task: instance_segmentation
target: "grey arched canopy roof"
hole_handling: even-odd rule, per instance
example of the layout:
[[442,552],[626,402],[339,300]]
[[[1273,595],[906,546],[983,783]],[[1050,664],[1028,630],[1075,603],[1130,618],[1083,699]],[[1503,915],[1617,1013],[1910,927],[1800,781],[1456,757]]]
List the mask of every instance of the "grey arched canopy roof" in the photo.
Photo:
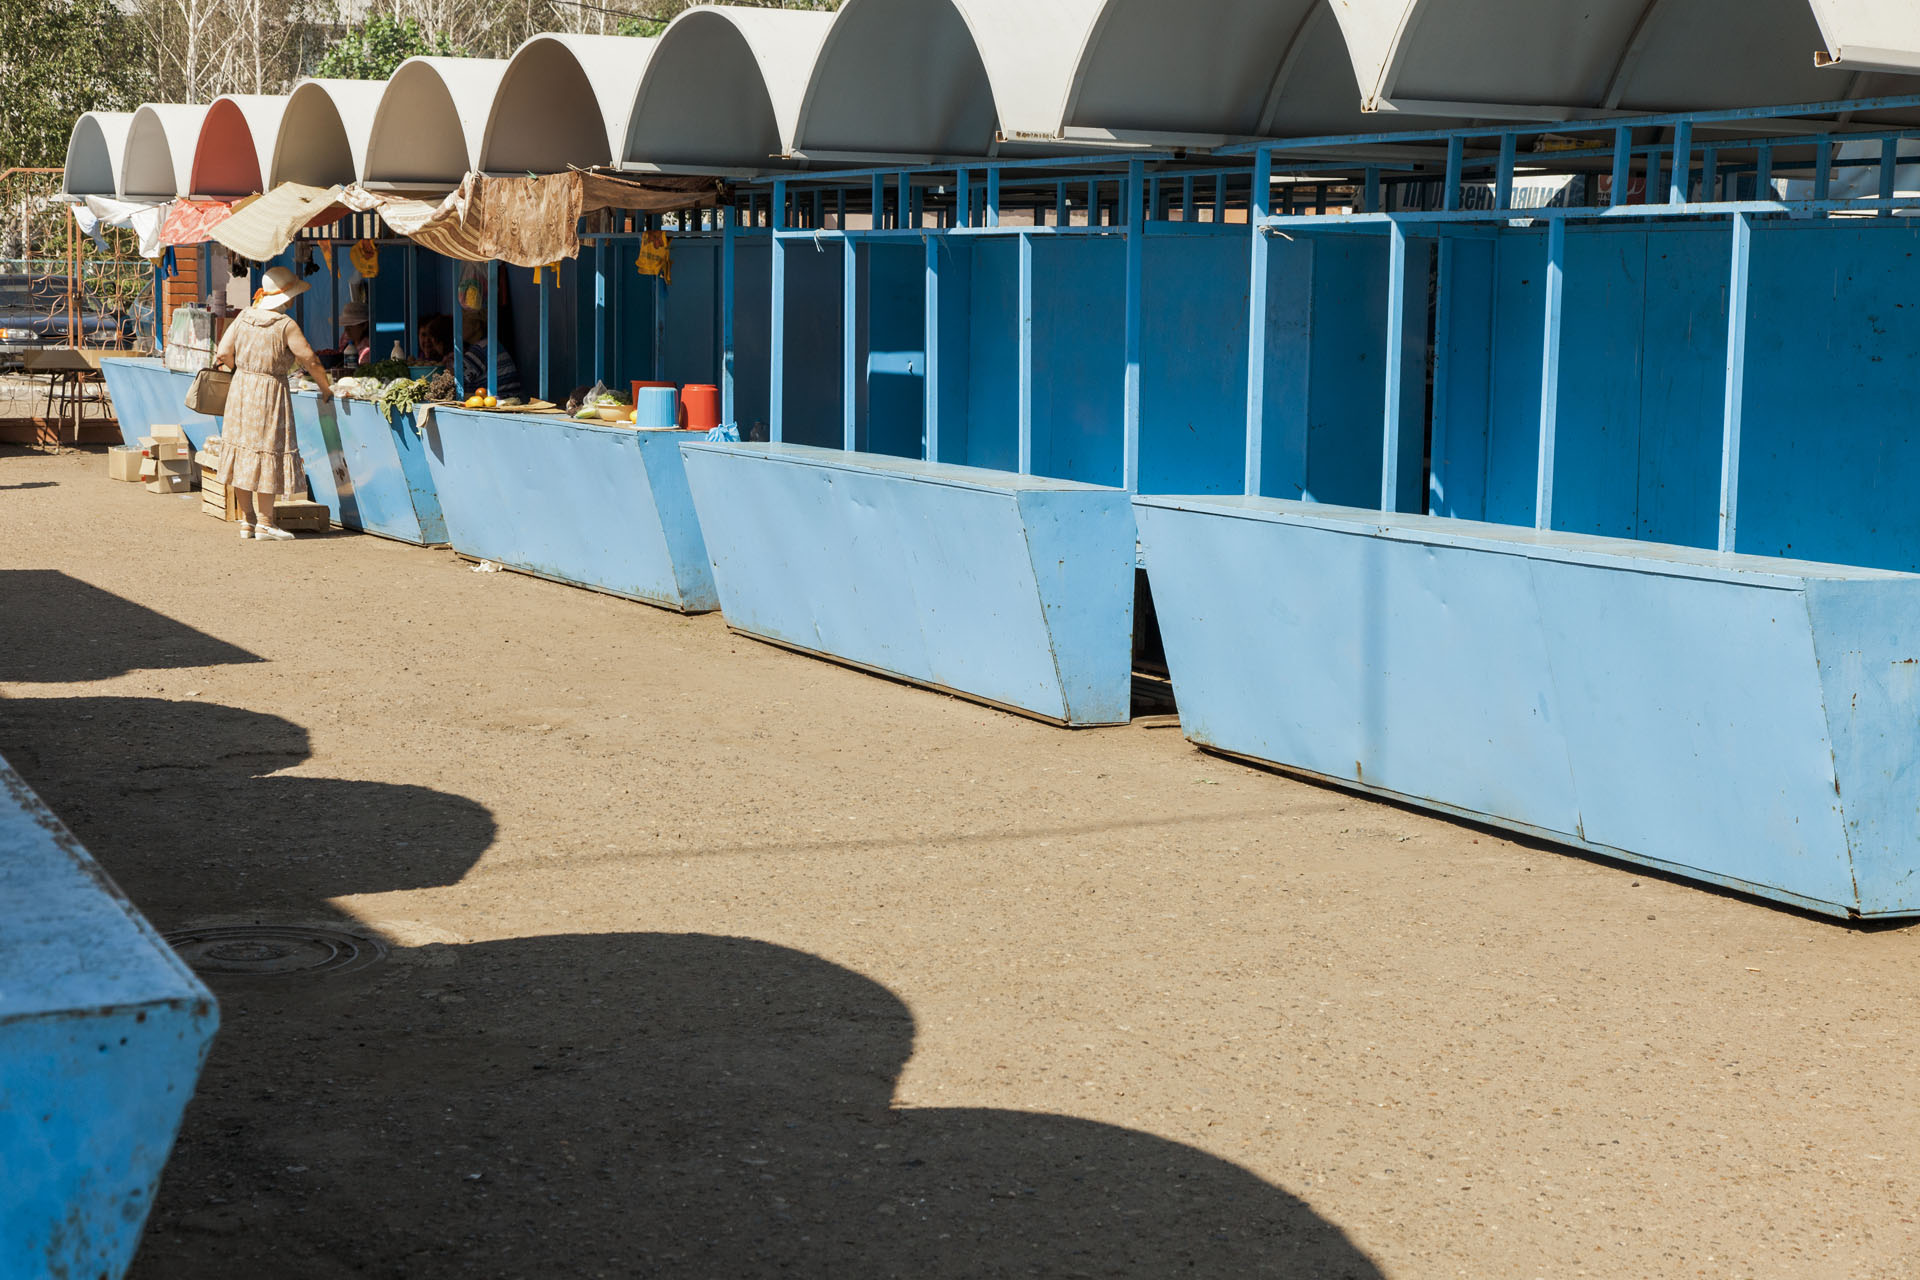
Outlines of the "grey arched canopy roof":
[[[1920,7],[1900,0],[1589,0],[1576,4],[1543,4],[1536,0],[1353,0],[1344,19],[1372,108],[1462,117],[1545,119],[1818,102],[1914,91],[1920,83],[1817,65],[1816,53],[1846,47],[1838,37],[1860,32],[1875,40],[1920,47]],[[1885,65],[1893,59],[1879,46],[1863,65]]]
[[683,12],[663,33],[631,104],[617,157],[626,164],[761,169],[781,165],[793,150],[802,106],[819,52],[836,20],[833,14],[701,5]]
[[381,82],[328,79],[302,80],[289,96],[274,149],[269,180],[271,185],[291,182],[323,188],[357,182],[364,173],[375,115],[385,87]]
[[[543,33],[527,40],[508,62],[490,107],[477,169],[491,173],[545,173],[610,165],[620,157],[632,104],[659,42],[655,39]],[[707,86],[702,85],[696,109],[722,110],[724,103],[705,100]]]
[[62,190],[69,195],[119,197],[124,193],[123,168],[127,137],[134,113],[87,112],[80,117],[71,133],[64,163]]
[[375,116],[364,176],[366,182],[409,187],[448,189],[459,184],[468,172],[479,170],[486,127],[495,96],[508,63],[502,59],[414,57],[401,64],[387,84]]
[[197,140],[188,194],[216,196],[243,196],[266,191],[273,157],[287,100],[284,96],[260,95],[226,95],[217,99],[208,109]]
[[1360,0],[1187,0],[1172,22],[1164,0],[1059,0],[1043,5],[1024,0],[848,0],[826,40],[809,87],[795,142],[807,154],[983,155],[1005,148],[1026,151],[1061,143],[1220,141],[1231,138],[1371,131],[1406,123],[1371,119],[1362,112],[1361,84],[1336,12]]
[[122,175],[122,191],[128,199],[164,200],[190,194],[193,165],[201,132],[209,107],[183,104],[145,104],[135,112],[128,131]]

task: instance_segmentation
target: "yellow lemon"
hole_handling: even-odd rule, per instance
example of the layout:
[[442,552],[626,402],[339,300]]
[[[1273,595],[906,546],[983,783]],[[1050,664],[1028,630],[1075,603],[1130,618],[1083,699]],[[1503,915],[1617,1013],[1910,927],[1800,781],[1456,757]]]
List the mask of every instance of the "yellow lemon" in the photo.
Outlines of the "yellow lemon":
[[490,394],[484,397],[484,406],[488,408],[494,408],[498,406],[498,400],[494,395]]
[[478,408],[483,407],[483,398],[477,395],[469,397],[465,402],[465,407],[470,408]]

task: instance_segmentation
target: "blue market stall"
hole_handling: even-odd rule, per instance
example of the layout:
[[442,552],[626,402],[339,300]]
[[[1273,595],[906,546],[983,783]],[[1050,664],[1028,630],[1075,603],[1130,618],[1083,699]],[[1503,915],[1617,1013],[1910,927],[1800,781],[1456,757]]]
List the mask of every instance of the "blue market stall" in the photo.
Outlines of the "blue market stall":
[[[1274,288],[1308,289],[1329,259],[1370,261],[1381,278],[1362,305],[1309,307],[1305,324],[1273,328],[1254,307],[1255,378],[1296,378],[1300,395],[1253,402],[1244,493],[1138,498],[1143,547],[1186,735],[1200,745],[1830,914],[1866,917],[1920,915],[1914,808],[1897,782],[1920,765],[1910,724],[1920,646],[1920,527],[1907,515],[1920,452],[1899,423],[1920,350],[1920,323],[1907,318],[1920,233],[1900,214],[1920,201],[1899,191],[1899,128],[1810,135],[1801,120],[1829,118],[1843,103],[1553,125],[1554,136],[1596,135],[1560,164],[1562,199],[1524,212],[1515,203],[1515,158],[1544,127],[1395,136],[1384,145],[1445,148],[1437,208],[1416,198],[1432,178],[1383,164],[1385,189],[1406,183],[1404,207],[1313,217],[1255,208],[1255,271]],[[1316,377],[1366,337],[1388,354],[1371,379],[1371,409],[1329,424]],[[1914,112],[1920,96],[1851,104],[1867,111]],[[1259,172],[1287,161],[1286,147],[1259,147]],[[1487,207],[1462,207],[1479,178]]]

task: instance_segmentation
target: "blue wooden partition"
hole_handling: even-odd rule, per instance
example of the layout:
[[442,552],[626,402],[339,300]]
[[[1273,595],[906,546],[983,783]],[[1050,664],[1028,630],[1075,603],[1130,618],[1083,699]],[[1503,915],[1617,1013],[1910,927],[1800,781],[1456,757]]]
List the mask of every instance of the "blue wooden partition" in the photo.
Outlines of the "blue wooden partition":
[[688,613],[710,612],[718,607],[708,555],[689,491],[678,432],[643,432],[619,426],[573,422],[562,416],[490,413],[436,407],[427,418],[424,456],[444,513],[446,531],[455,551],[536,575]]
[[219,432],[219,419],[191,412],[184,405],[194,375],[169,370],[160,359],[144,357],[108,357],[101,359],[101,369],[125,445],[133,446],[159,424],[179,425],[197,450],[203,446],[207,436]]
[[373,403],[340,399],[322,402],[316,393],[304,392],[293,394],[296,436],[314,498],[328,508],[334,524],[418,545],[439,545],[447,542],[446,525],[425,448],[412,414],[399,413],[390,424]]
[[1833,915],[1898,916],[1920,913],[1920,819],[1905,783],[1920,765],[1913,719],[1920,682],[1920,577],[1453,520],[1243,498],[1139,498],[1143,545],[1185,733],[1195,743]]
[[214,999],[11,768],[0,759],[0,1185],[0,1280],[76,1277],[118,1279],[132,1262],[187,1103],[191,1097],[219,1019]]

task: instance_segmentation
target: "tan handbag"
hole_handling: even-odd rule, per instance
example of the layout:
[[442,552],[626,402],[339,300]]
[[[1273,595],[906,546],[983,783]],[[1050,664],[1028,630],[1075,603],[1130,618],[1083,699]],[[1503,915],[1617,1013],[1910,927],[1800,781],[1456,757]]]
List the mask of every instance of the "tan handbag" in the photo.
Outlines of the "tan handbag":
[[208,416],[216,417],[224,415],[233,373],[226,370],[209,367],[197,372],[185,400],[185,407],[194,412]]

